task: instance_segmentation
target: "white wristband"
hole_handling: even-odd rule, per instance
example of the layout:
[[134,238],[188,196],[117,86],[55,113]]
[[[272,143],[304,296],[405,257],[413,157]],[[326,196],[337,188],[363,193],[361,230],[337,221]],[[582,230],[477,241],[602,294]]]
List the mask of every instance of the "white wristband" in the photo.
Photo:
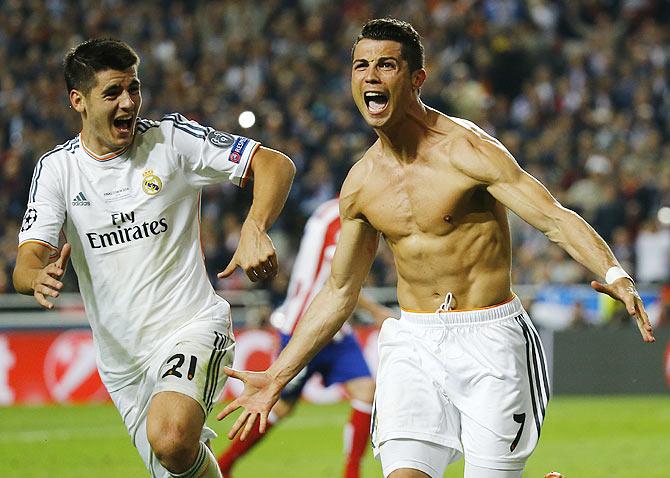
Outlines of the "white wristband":
[[621,278],[627,278],[633,282],[634,282],[628,273],[624,269],[619,266],[615,266],[608,269],[605,276],[605,280],[608,285],[612,284],[617,280]]

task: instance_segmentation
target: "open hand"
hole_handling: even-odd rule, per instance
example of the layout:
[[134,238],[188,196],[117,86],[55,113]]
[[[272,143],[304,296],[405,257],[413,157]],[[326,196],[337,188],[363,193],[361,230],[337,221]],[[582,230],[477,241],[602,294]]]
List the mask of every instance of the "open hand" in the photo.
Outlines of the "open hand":
[[650,323],[641,298],[633,282],[626,278],[619,278],[610,285],[603,284],[596,281],[591,282],[592,288],[598,292],[606,294],[625,305],[628,313],[634,318],[642,336],[644,342],[650,343],[655,341],[653,334],[653,329]]
[[232,440],[242,430],[240,440],[244,441],[255,425],[256,418],[260,417],[259,432],[265,433],[269,413],[279,398],[280,390],[267,372],[260,372],[238,371],[225,366],[224,371],[229,377],[240,379],[244,384],[244,390],[242,394],[230,403],[217,415],[217,419],[221,420],[242,406],[243,410],[227,435]]

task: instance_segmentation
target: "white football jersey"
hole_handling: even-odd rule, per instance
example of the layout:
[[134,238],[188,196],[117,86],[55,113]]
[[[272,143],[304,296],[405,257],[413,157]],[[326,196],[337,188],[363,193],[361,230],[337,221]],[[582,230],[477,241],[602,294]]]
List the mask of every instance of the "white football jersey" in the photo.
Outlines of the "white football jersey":
[[200,191],[203,186],[228,180],[241,187],[250,174],[250,161],[259,144],[253,140],[204,127],[177,114],[170,114],[158,121],[139,119],[133,143],[126,149],[99,158],[89,151],[78,136],[42,156],[35,168],[26,211],[19,236],[19,243],[38,242],[57,249],[61,229],[72,248],[71,257],[95,341],[100,375],[110,391],[118,389],[135,378],[148,364],[148,358],[168,336],[190,322],[229,313],[229,303],[216,295],[206,273],[199,236]]
[[[308,220],[292,270],[285,301],[272,316],[272,324],[284,334],[291,335],[300,319],[304,314],[315,296],[324,285],[330,274],[332,261],[341,229],[339,213],[339,199],[332,199],[320,205]],[[352,329],[346,322],[342,330],[335,336],[336,340]]]

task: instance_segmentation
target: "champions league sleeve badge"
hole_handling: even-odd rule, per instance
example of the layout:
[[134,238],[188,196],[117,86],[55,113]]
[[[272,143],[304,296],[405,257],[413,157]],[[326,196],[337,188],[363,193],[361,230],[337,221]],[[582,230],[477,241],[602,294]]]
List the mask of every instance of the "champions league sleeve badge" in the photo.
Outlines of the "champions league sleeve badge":
[[225,132],[219,131],[211,131],[207,137],[208,141],[213,145],[219,148],[226,149],[230,147],[233,143],[234,139],[233,135]]
[[33,208],[28,208],[24,216],[22,226],[20,230],[22,233],[30,229],[37,219],[37,211]]
[[144,192],[148,195],[153,196],[159,193],[162,188],[162,181],[152,170],[148,170],[143,173],[142,188]]

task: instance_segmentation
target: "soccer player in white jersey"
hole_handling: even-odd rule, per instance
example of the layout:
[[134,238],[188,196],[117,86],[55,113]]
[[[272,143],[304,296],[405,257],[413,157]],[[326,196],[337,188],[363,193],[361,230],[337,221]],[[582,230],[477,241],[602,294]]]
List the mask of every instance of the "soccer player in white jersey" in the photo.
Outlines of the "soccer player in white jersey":
[[[360,474],[360,463],[369,442],[374,382],[364,356],[349,324],[345,323],[335,336],[283,390],[269,417],[270,426],[287,416],[293,411],[308,379],[316,372],[321,375],[326,386],[338,383],[343,384],[351,403],[352,409],[344,434],[346,461],[343,473],[344,478],[358,478]],[[282,348],[286,345],[308,305],[323,286],[330,273],[332,260],[340,230],[339,199],[332,199],[320,205],[308,220],[292,271],[285,301],[272,316],[272,323],[280,332]],[[231,476],[231,469],[238,459],[242,456],[264,436],[257,426],[243,442],[238,436],[218,459],[224,478]],[[361,295],[358,304],[359,308],[369,313],[378,325],[392,315],[393,311]]]
[[[139,119],[141,96],[137,54],[125,43],[108,38],[85,41],[67,54],[63,65],[71,107],[81,115],[82,129],[79,135],[42,156],[35,167],[26,212],[19,236],[19,250],[13,278],[16,291],[33,295],[42,306],[51,309],[63,286],[61,280],[70,254],[93,333],[100,375],[123,419],[133,442],[153,477],[221,477],[220,471],[206,441],[216,435],[203,425],[226,380],[220,368],[232,362],[234,347],[229,304],[215,293],[207,277],[200,245],[199,226],[200,193],[203,186],[228,180],[240,186],[253,177],[253,200],[241,232],[240,242],[229,265],[218,276],[227,276],[240,266],[252,281],[272,277],[278,269],[274,247],[266,232],[281,211],[296,171],[289,157],[261,146],[254,140],[202,126],[175,113],[156,121]],[[67,242],[58,250],[61,230]]]

